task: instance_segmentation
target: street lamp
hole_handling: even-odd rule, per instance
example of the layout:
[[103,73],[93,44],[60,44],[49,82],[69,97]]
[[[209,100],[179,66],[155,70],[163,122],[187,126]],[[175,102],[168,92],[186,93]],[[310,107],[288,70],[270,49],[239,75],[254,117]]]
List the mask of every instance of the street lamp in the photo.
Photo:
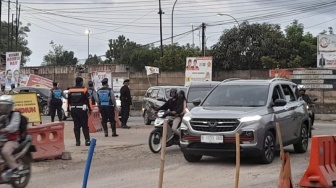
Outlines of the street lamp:
[[178,0],[175,0],[172,10],[171,26],[171,43],[173,46],[173,19],[174,9],[176,4]]
[[239,30],[240,29],[240,25],[236,18],[235,18],[232,16],[228,14],[218,13],[217,16],[228,16],[235,20],[238,25]]
[[89,58],[89,37],[91,32],[88,28],[87,30],[86,28],[85,33],[86,34],[88,35],[88,60]]

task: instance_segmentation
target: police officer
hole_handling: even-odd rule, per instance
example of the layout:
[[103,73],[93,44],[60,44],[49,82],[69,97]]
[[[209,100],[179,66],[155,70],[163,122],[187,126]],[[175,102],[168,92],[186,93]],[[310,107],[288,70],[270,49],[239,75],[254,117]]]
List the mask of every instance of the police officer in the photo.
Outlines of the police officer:
[[97,91],[98,97],[98,102],[97,100],[98,105],[102,118],[102,125],[104,130],[105,136],[106,137],[108,136],[107,121],[109,120],[111,126],[112,132],[112,137],[116,137],[119,135],[117,134],[116,134],[115,115],[114,111],[117,109],[116,102],[113,90],[112,89],[108,87],[108,80],[109,79],[105,78],[102,81],[102,86],[104,86]]
[[81,127],[85,138],[85,145],[88,146],[90,145],[90,137],[88,125],[88,115],[90,115],[92,111],[92,110],[89,103],[89,97],[88,90],[87,88],[83,86],[83,78],[77,76],[76,81],[76,85],[68,90],[68,111],[70,111],[74,122],[74,131],[76,142],[76,146],[80,146],[81,142],[80,141],[80,129]]
[[96,101],[98,101],[97,97],[97,93],[95,89],[94,90],[94,85],[92,81],[89,81],[88,83],[88,87],[89,99],[91,100],[91,104],[94,105],[96,105]]
[[48,105],[50,109],[51,117],[51,122],[54,122],[55,114],[57,109],[57,114],[60,122],[61,120],[62,122],[62,106],[63,102],[62,101],[63,92],[59,87],[58,89],[58,84],[57,82],[53,82],[53,87],[50,91],[49,97],[48,100]]
[[130,108],[131,110],[132,101],[130,93],[130,90],[128,86],[130,81],[131,80],[127,79],[122,83],[125,84],[121,87],[120,92],[121,107],[122,115],[122,128],[127,129],[131,128],[128,125],[127,127],[127,123],[129,116]]

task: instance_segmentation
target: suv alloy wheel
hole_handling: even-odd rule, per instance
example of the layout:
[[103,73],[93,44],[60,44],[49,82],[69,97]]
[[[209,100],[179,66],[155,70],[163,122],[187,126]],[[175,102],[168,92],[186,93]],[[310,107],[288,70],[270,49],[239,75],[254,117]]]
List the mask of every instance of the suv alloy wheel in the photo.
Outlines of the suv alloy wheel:
[[295,152],[298,153],[305,153],[307,151],[308,145],[308,135],[309,137],[308,133],[307,126],[303,123],[301,127],[301,133],[300,138],[298,143],[294,144],[293,144]]
[[261,156],[260,161],[262,164],[268,164],[272,163],[273,160],[275,155],[275,138],[272,132],[268,131],[267,131],[264,138],[263,147],[263,151]]

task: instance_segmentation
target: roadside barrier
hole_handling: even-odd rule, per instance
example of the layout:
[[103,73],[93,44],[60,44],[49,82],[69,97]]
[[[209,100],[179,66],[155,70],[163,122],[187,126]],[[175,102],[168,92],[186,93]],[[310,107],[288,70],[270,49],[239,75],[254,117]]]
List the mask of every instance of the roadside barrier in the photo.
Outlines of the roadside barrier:
[[29,127],[28,128],[28,134],[30,134],[33,138],[33,144],[36,148],[36,152],[33,152],[32,155],[33,159],[52,159],[61,158],[62,154],[65,150],[64,137],[64,122],[52,122],[54,123],[50,123]]
[[302,187],[333,187],[336,180],[335,150],[336,146],[336,136],[326,136],[322,135],[320,136],[313,136],[312,139],[309,165],[302,178],[299,184]]
[[119,119],[119,111],[117,110],[115,110],[115,120],[116,128],[121,128],[121,123]]
[[98,109],[93,109],[91,114],[88,119],[89,132],[92,133],[93,133],[97,132],[102,131],[102,127],[100,114]]

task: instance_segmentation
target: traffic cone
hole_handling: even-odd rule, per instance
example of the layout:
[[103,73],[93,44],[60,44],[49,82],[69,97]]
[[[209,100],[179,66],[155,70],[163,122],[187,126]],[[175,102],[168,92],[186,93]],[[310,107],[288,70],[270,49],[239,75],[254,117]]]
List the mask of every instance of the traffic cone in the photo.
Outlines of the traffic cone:
[[281,165],[280,173],[279,177],[278,188],[293,188],[291,173],[291,171],[290,158],[289,153],[285,153],[281,158],[283,159],[283,161]]

